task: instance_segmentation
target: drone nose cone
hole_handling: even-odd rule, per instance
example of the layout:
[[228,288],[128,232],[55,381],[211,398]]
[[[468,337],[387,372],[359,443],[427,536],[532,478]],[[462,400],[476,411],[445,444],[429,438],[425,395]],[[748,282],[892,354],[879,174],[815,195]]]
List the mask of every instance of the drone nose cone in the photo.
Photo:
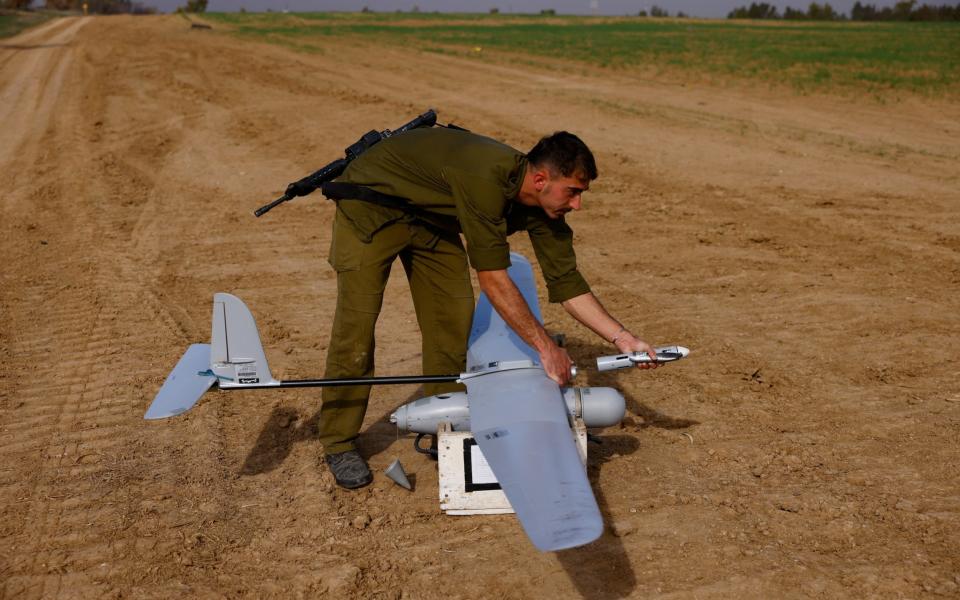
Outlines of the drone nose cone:
[[394,482],[408,490],[413,490],[407,475],[398,457],[387,467],[387,468],[384,472]]
[[406,429],[407,413],[407,406],[405,405],[399,408],[393,413],[389,417],[389,422],[397,425],[401,429]]

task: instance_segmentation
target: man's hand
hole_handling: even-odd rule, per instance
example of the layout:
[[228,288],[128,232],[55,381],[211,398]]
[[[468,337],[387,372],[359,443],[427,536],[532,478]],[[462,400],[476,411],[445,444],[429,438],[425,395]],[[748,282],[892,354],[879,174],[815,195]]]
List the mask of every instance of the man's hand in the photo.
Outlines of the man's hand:
[[477,271],[480,286],[500,316],[520,337],[538,353],[544,371],[549,377],[560,385],[566,385],[569,381],[572,361],[566,351],[558,346],[551,338],[530,310],[519,290],[507,274],[507,269],[495,270]]
[[[564,308],[575,318],[607,341],[612,342],[621,353],[641,352],[647,354],[656,362],[656,355],[654,350],[651,346],[628,331],[608,313],[594,294],[588,292],[562,302]],[[659,364],[655,362],[649,363],[635,363],[640,369],[655,369]]]
[[624,330],[617,335],[615,341],[615,346],[623,353],[637,352],[646,353],[654,362],[635,363],[636,367],[642,369],[654,369],[658,367],[656,353],[652,347],[644,341],[634,336],[628,331]]
[[549,378],[556,382],[561,386],[567,385],[570,381],[571,369],[573,362],[566,350],[560,347],[551,341],[549,345],[542,350],[538,352],[544,370]]

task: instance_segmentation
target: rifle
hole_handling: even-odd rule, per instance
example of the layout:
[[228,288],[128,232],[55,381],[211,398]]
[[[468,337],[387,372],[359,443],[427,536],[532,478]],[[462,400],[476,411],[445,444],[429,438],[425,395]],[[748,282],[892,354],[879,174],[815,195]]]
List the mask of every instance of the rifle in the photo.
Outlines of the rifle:
[[345,149],[345,157],[334,161],[313,173],[295,182],[288,184],[283,196],[260,208],[254,212],[255,216],[259,217],[280,204],[296,197],[310,194],[324,183],[333,180],[341,175],[349,163],[365,151],[382,140],[395,135],[414,129],[422,127],[431,127],[435,125],[437,116],[432,108],[394,131],[387,129],[380,132],[372,130],[365,134],[356,142]]

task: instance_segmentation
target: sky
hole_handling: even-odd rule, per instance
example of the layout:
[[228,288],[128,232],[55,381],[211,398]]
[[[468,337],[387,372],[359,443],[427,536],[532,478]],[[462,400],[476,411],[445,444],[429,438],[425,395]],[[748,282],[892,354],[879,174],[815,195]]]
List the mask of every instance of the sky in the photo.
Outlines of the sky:
[[[292,12],[319,11],[358,11],[366,6],[375,11],[393,12],[398,9],[408,11],[416,4],[421,11],[460,12],[486,12],[492,7],[498,7],[502,13],[518,12],[536,13],[543,9],[552,8],[562,14],[634,15],[641,9],[649,10],[652,5],[657,5],[674,15],[680,10],[693,17],[723,18],[735,7],[749,5],[750,0],[479,0],[361,0],[357,1],[339,0],[209,0],[208,10],[212,12],[231,12],[244,8],[249,11],[280,10],[286,9]],[[143,4],[155,7],[164,12],[170,12],[178,6],[186,4],[186,0],[140,0]],[[766,0],[781,10],[787,6],[805,10],[811,0],[777,1]],[[848,14],[855,0],[826,0],[837,10]],[[864,3],[886,6],[894,2],[879,0],[865,0]],[[948,0],[926,0],[932,4],[941,4]]]

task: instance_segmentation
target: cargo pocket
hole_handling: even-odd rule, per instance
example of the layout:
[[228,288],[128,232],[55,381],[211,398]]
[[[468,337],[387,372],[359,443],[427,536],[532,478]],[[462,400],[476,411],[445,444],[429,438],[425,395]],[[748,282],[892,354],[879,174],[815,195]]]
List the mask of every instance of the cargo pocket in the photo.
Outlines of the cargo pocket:
[[364,243],[342,211],[337,210],[335,217],[331,239],[331,244],[328,259],[329,263],[337,273],[359,270],[363,263],[364,250],[369,245]]

